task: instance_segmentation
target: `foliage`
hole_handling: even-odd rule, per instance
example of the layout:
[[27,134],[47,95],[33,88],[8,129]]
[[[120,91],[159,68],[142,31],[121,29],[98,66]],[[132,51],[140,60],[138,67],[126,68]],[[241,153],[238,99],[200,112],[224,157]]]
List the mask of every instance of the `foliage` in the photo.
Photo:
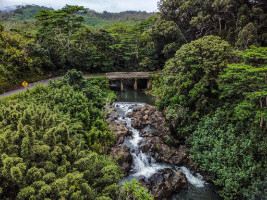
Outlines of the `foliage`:
[[35,15],[41,10],[53,10],[52,8],[44,7],[46,6],[30,5],[27,5],[23,6],[17,6],[15,10],[14,11],[10,11],[7,15],[10,14],[12,19],[23,20],[27,20],[34,19]]
[[256,45],[257,43],[257,30],[253,24],[251,22],[245,26],[239,33],[237,43],[236,45],[240,48],[238,49],[247,49],[252,45]]
[[226,199],[263,199],[266,195],[266,147],[267,114],[266,107],[266,72],[266,47],[260,47],[252,46],[231,59],[231,64],[227,63],[233,53],[228,43],[214,36],[207,36],[182,46],[176,53],[175,57],[166,62],[163,77],[153,77],[152,93],[158,98],[157,105],[165,111],[168,124],[174,136],[179,137],[179,141],[185,140],[190,148],[190,156],[199,168],[208,173],[214,183],[220,187],[220,195]]
[[245,120],[254,123],[259,124],[260,128],[266,131],[267,129],[267,109],[266,111],[267,101],[266,97],[267,95],[267,79],[266,75],[267,71],[267,47],[256,48],[255,46],[251,46],[251,48],[240,54],[243,60],[243,63],[237,63],[229,65],[225,69],[225,73],[220,76],[220,88],[222,91],[221,98],[227,101],[231,109],[228,109],[234,111],[234,117],[243,121]]
[[[155,15],[155,13],[148,13],[145,11],[126,11],[118,13],[112,13],[105,11],[101,13],[95,11],[90,9],[86,9],[86,13],[82,15],[85,19],[83,23],[90,26],[102,27],[120,22],[135,24],[138,22],[148,19],[151,16]],[[20,6],[15,6],[17,7],[13,10],[5,11],[0,11],[0,18],[2,18],[6,20],[8,19],[21,20],[32,20],[38,13],[41,10],[54,11],[52,10],[54,9],[43,6],[33,5],[24,5]]]
[[[160,14],[137,11],[127,11],[119,13],[111,13],[106,11],[99,13],[81,6],[72,6],[68,5],[56,11],[47,7],[32,5],[19,6],[14,10],[0,13],[1,23],[4,27],[4,41],[13,36],[13,40],[17,40],[16,44],[4,45],[0,48],[6,56],[10,53],[12,58],[11,63],[6,60],[0,61],[1,70],[9,79],[2,76],[1,92],[6,91],[12,86],[21,84],[24,80],[31,81],[54,74],[61,73],[70,69],[75,69],[93,73],[115,71],[148,71],[161,70],[166,60],[172,58],[177,50],[183,45],[201,37],[213,34],[221,37],[240,50],[248,49],[250,45],[257,45],[262,46],[266,45],[266,35],[265,31],[266,15],[263,1],[224,1],[218,0],[214,1],[208,0],[203,1],[179,0],[162,0],[158,3]],[[18,70],[19,66],[24,71]],[[32,18],[36,13],[35,20]]]
[[[203,36],[212,34],[220,36],[231,44],[234,45],[237,41],[237,46],[244,48],[248,48],[247,43],[254,44],[255,40],[262,45],[266,45],[266,34],[263,27],[266,22],[267,16],[265,12],[266,9],[264,0],[251,1],[247,0],[242,1],[236,0],[237,1],[221,0],[193,0],[195,1],[187,0],[160,0],[158,6],[160,13],[162,19],[175,22],[177,24],[186,40],[189,42]],[[255,34],[253,39],[250,34],[257,32],[258,38]]]
[[190,153],[193,160],[204,171],[208,172],[214,183],[222,187],[220,194],[226,199],[264,199],[264,195],[266,195],[266,187],[264,190],[264,184],[266,185],[266,179],[267,172],[265,167],[267,158],[266,157],[267,150],[265,143],[266,139],[266,134],[252,127],[249,123],[239,121],[236,125],[229,123],[225,112],[221,110],[218,110],[213,117],[206,116],[202,119],[194,133],[189,137],[188,141],[191,146]]
[[162,59],[163,63],[167,59],[172,58],[176,51],[186,42],[178,26],[173,21],[169,21],[158,19],[155,23],[146,33],[147,33],[150,39],[153,43],[153,45],[155,49],[155,53],[157,53],[159,58],[157,59]]
[[96,153],[106,153],[113,141],[113,135],[104,121],[103,117],[103,108],[107,100],[113,100],[114,94],[108,90],[106,86],[109,81],[105,78],[92,79],[88,80],[83,78],[81,73],[76,71],[71,71],[66,74],[65,78],[51,83],[47,86],[37,86],[30,90],[1,100],[0,119],[0,175],[1,199],[42,199],[46,198],[55,199],[63,198],[68,199],[92,199],[109,197],[114,199],[117,189],[116,183],[120,180],[121,174],[119,167],[105,156]]
[[215,36],[207,36],[200,39],[184,45],[177,51],[174,57],[167,61],[164,70],[164,74],[161,86],[155,91],[158,96],[158,99],[156,103],[162,110],[165,110],[170,126],[173,131],[178,133],[178,137],[182,137],[192,131],[198,119],[199,119],[206,114],[211,112],[218,106],[217,101],[219,92],[218,89],[218,76],[226,65],[232,54],[232,49],[228,43]]
[[122,183],[122,184],[120,187],[120,191],[119,200],[125,199],[130,200],[153,200],[153,199],[152,195],[148,193],[147,189],[143,188],[140,184],[136,179],[134,179],[129,182]]
[[41,61],[36,57],[32,56],[28,48],[30,46],[34,43],[34,39],[25,37],[19,33],[11,30],[9,31],[0,25],[0,85],[0,94],[13,86],[20,85],[26,78],[28,82],[30,80],[34,81],[37,78],[43,77],[41,62],[37,65],[36,63]]

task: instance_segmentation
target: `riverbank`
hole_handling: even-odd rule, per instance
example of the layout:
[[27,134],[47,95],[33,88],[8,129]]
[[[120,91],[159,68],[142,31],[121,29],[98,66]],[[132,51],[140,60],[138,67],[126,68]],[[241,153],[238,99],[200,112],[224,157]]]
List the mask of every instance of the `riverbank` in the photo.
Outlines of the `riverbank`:
[[[164,117],[162,113],[157,111],[156,107],[144,103],[126,102],[115,102],[111,108],[107,122],[112,128],[117,137],[116,144],[111,150],[110,154],[112,155],[113,159],[117,159],[117,163],[124,172],[125,176],[122,182],[136,178],[145,187],[146,187],[156,200],[171,199],[185,199],[192,195],[188,190],[196,193],[200,193],[202,198],[209,199],[220,199],[216,193],[211,184],[207,183],[201,175],[192,169],[195,169],[188,156],[185,145],[179,145],[179,141],[172,141],[173,145],[169,144],[171,136],[168,128],[164,126]],[[123,91],[126,93],[130,91]],[[197,200],[198,198],[193,198]]]
[[[13,94],[25,91],[28,89],[32,89],[35,86],[39,84],[46,85],[50,82],[48,81],[53,81],[63,77],[63,73],[56,73],[58,74],[53,74],[41,76],[36,77],[33,79],[28,79],[26,78],[16,84],[6,88],[5,90],[6,92],[1,93],[1,89],[0,92],[0,98],[12,95]],[[102,73],[93,74],[85,73],[84,76],[84,78],[96,77],[100,77],[105,75]],[[25,81],[29,84],[26,88],[21,85],[23,81]]]

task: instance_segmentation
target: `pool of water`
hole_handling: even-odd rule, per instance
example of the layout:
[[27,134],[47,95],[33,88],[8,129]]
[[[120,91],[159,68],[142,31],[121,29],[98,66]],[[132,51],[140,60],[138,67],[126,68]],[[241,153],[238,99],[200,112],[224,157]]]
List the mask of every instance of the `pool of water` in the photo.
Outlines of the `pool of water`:
[[[134,178],[141,179],[145,177],[148,178],[161,169],[168,168],[172,169],[174,172],[180,170],[185,174],[187,179],[189,183],[189,188],[180,192],[179,194],[175,194],[169,199],[171,200],[221,200],[221,198],[216,194],[216,190],[214,185],[207,183],[201,175],[190,170],[184,166],[173,166],[165,163],[161,163],[157,162],[154,158],[147,154],[142,152],[139,145],[143,139],[140,135],[140,130],[136,129],[131,126],[131,118],[127,117],[127,113],[131,112],[135,109],[146,104],[154,105],[154,100],[151,96],[147,95],[141,91],[135,91],[131,89],[126,89],[122,92],[117,90],[115,91],[118,97],[118,101],[113,104],[117,109],[118,115],[119,113],[118,121],[126,122],[126,127],[133,133],[131,137],[126,138],[123,144],[128,146],[130,148],[133,159],[133,163],[131,169],[130,174],[122,179],[121,182],[129,181]],[[152,126],[147,126],[143,128],[146,131],[153,131],[155,128]]]

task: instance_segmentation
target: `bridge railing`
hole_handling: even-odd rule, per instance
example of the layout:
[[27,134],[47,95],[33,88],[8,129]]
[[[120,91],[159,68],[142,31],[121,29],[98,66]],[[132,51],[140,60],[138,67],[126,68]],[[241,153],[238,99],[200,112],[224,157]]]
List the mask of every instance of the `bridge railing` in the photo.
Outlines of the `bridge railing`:
[[152,73],[150,72],[110,72],[106,73],[106,76],[114,76],[119,75],[117,76],[124,75],[141,75],[139,76],[148,75]]

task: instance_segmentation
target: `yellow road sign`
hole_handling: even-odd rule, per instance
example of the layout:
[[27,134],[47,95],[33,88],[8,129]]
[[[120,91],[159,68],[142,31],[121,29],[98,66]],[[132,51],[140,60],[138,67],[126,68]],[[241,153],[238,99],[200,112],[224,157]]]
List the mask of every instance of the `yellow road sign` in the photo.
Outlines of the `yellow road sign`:
[[21,84],[25,87],[29,86],[27,85],[29,84],[25,81]]

